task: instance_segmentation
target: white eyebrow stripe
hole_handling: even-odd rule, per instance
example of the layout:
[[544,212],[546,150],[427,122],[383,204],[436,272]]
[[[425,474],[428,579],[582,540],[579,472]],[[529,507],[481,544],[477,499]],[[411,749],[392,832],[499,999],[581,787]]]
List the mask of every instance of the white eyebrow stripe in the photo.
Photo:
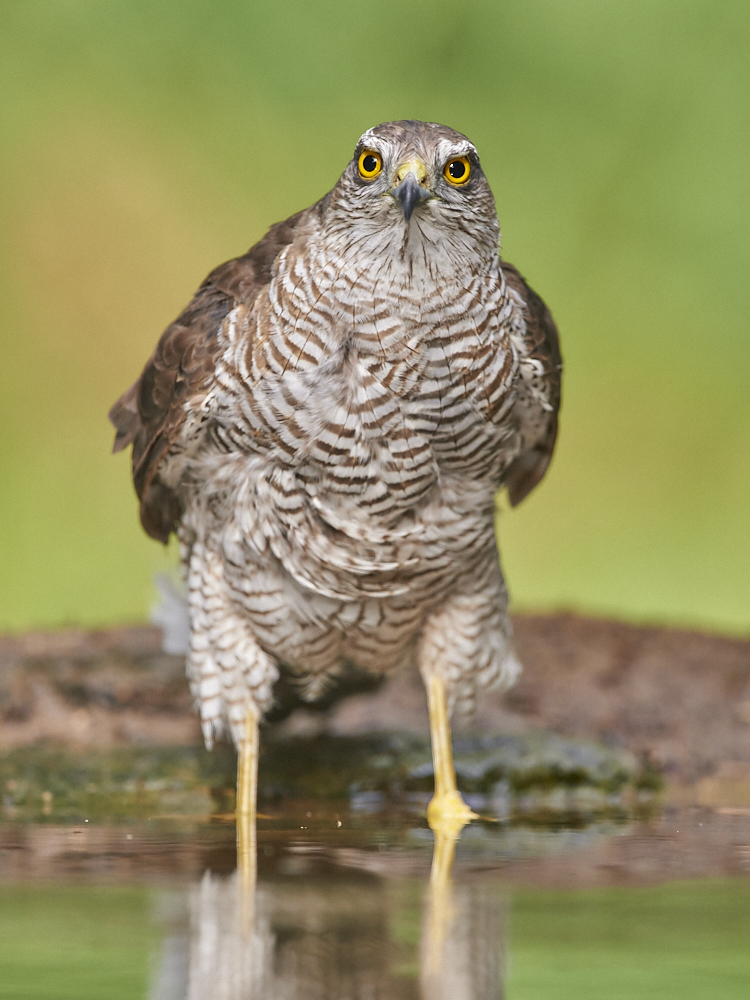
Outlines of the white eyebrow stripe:
[[476,154],[476,149],[468,140],[461,142],[455,142],[444,138],[439,140],[437,146],[439,158],[444,159],[454,158],[466,156],[472,153]]

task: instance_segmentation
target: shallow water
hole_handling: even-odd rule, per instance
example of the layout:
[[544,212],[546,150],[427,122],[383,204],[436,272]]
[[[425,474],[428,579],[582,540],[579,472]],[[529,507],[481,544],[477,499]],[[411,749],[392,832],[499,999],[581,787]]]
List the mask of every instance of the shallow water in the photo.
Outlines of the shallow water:
[[168,1000],[298,1000],[403,1000],[420,997],[483,1000],[493,998],[746,998],[750,988],[750,817],[696,811],[664,814],[647,820],[552,826],[476,822],[463,830],[452,859],[433,859],[433,833],[415,812],[367,812],[363,804],[296,801],[257,821],[257,881],[253,889],[237,872],[233,824],[164,818],[122,826],[4,823],[0,829],[0,997],[34,1000],[93,998]]

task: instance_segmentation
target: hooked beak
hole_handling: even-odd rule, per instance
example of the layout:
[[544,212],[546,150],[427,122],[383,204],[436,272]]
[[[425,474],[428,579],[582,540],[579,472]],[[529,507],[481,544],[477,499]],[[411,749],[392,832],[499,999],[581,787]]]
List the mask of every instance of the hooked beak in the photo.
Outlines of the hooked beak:
[[391,192],[400,203],[405,221],[408,225],[415,208],[419,203],[429,197],[430,193],[424,185],[427,179],[427,171],[425,167],[420,161],[413,160],[401,165],[397,171],[396,178],[400,182]]

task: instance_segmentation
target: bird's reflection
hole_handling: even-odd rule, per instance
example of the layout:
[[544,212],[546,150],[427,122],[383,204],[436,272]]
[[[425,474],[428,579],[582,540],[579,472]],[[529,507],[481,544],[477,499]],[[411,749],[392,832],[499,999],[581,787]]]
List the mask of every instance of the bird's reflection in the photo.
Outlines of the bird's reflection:
[[456,845],[464,823],[449,822],[432,825],[435,841],[427,898],[423,916],[419,966],[420,996],[425,1000],[492,1000],[503,996],[502,983],[503,962],[501,908],[496,886],[485,883],[453,883],[452,871]]
[[229,877],[208,873],[190,890],[181,935],[174,926],[166,941],[161,971],[152,988],[151,1000],[315,1000],[495,1000],[502,997],[502,895],[490,881],[453,881],[452,870],[461,824],[433,829],[435,844],[428,886],[411,876],[400,878],[334,865],[324,872],[306,869],[305,853],[291,854],[271,878],[257,878],[254,823],[238,831],[238,869]]

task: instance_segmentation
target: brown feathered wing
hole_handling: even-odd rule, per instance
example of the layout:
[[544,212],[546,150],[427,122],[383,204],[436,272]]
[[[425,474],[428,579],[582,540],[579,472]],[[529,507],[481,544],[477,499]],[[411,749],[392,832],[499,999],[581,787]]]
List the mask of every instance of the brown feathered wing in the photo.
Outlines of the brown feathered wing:
[[543,301],[528,285],[515,267],[502,260],[501,266],[508,285],[519,294],[525,304],[524,311],[529,357],[541,364],[542,373],[534,387],[548,405],[546,425],[542,433],[533,444],[519,455],[508,469],[505,480],[511,505],[516,506],[527,496],[542,479],[549,465],[556,441],[561,393],[562,364],[558,332],[549,310]]
[[140,377],[112,407],[108,417],[117,430],[113,451],[117,452],[132,443],[132,465],[134,485],[140,501],[140,519],[145,530],[151,537],[166,543],[171,532],[175,531],[182,512],[181,502],[176,488],[162,481],[160,473],[165,461],[175,450],[188,410],[196,410],[213,384],[218,354],[218,332],[226,316],[239,304],[251,306],[262,287],[270,282],[274,263],[281,250],[291,243],[298,228],[318,209],[316,205],[272,227],[263,239],[244,255],[220,266],[207,277],[186,309],[164,332]]

